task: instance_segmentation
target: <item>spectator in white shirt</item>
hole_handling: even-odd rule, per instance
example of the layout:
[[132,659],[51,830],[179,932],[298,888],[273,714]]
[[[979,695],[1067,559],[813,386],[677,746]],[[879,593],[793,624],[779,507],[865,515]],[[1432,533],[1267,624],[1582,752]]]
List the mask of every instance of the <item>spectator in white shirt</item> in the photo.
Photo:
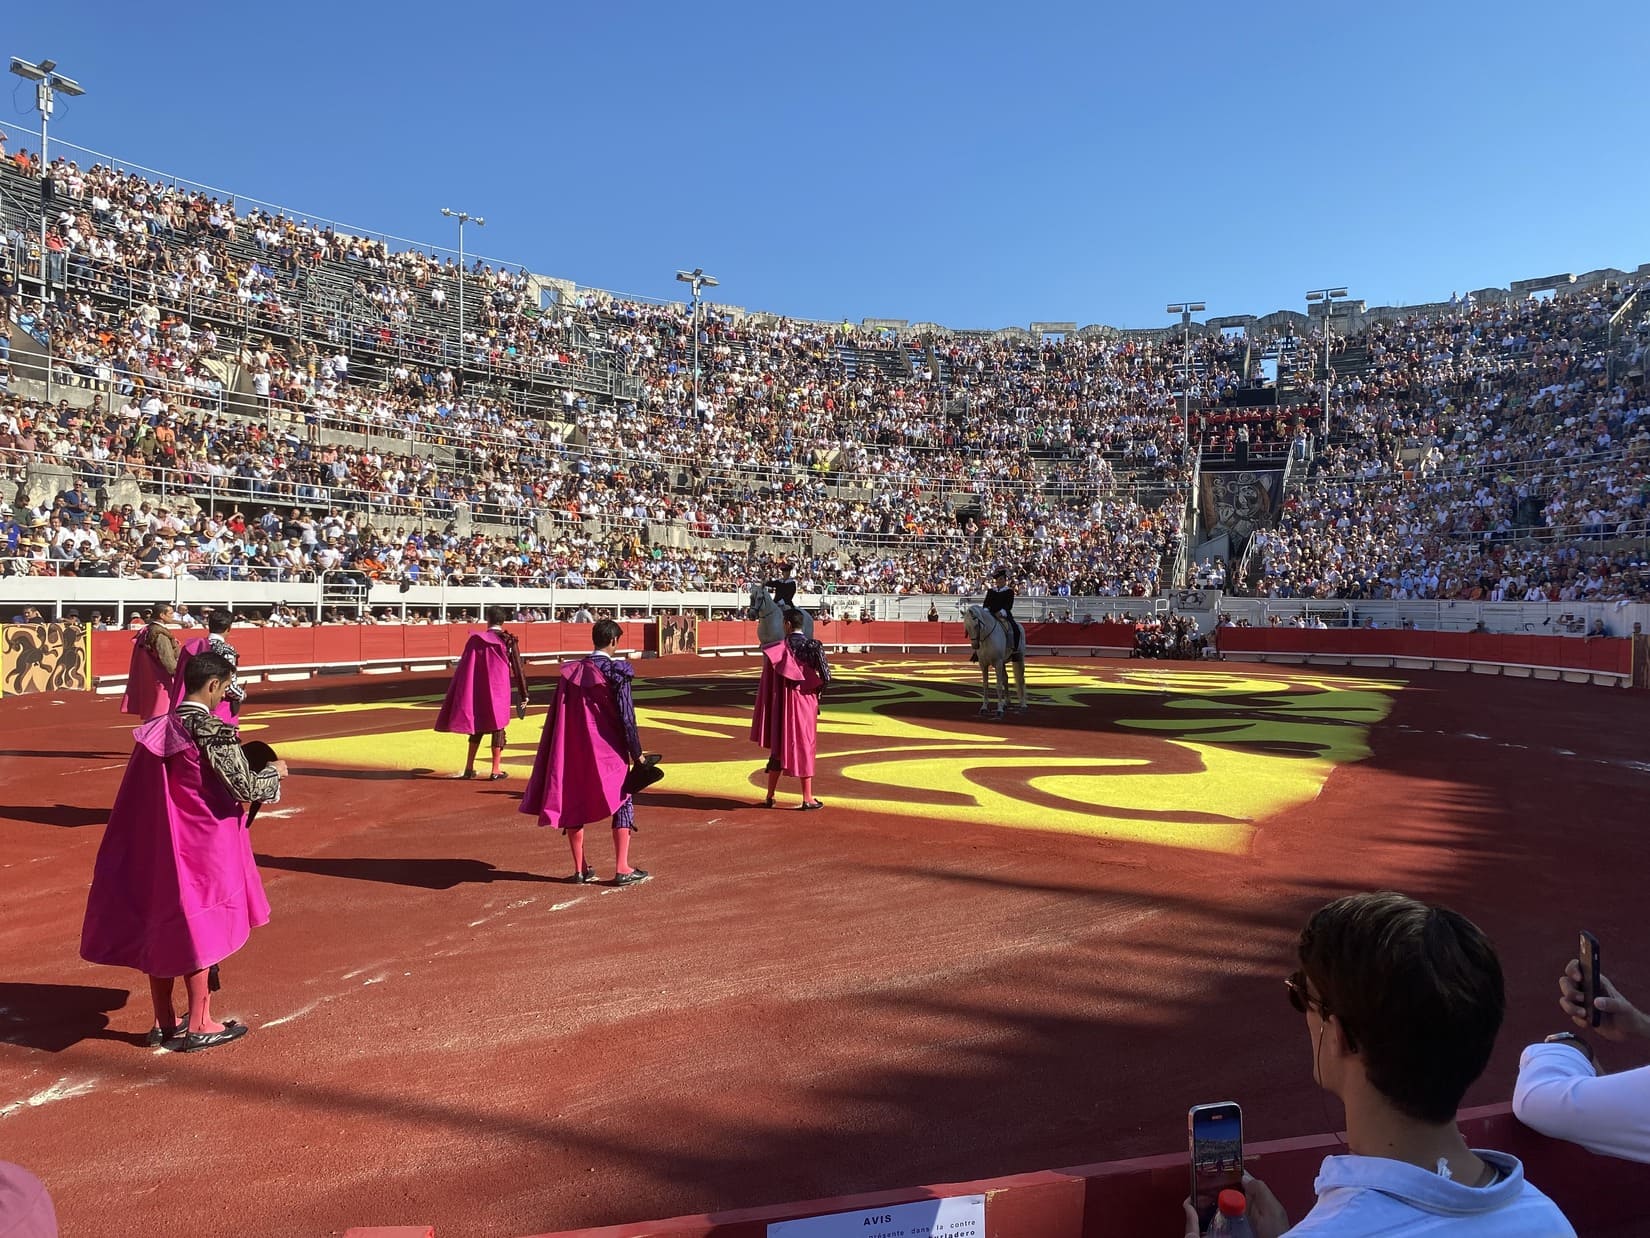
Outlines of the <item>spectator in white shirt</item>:
[[[1523,1053],[1513,1103],[1514,1113],[1530,1127],[1551,1137],[1575,1142],[1596,1153],[1650,1164],[1650,1065],[1605,1075],[1590,1045],[1576,1032],[1561,1032],[1527,1048]],[[1650,1016],[1636,1009],[1606,978],[1600,976],[1601,995],[1595,1000],[1602,1017],[1596,1033],[1611,1042],[1650,1041]],[[1591,1026],[1584,1004],[1579,963],[1573,959],[1560,979],[1560,1007],[1580,1028]]]
[[[1316,1081],[1345,1104],[1348,1154],[1326,1157],[1316,1181],[1317,1204],[1292,1230],[1280,1204],[1263,1182],[1245,1177],[1252,1224],[1259,1238],[1274,1238],[1283,1233],[1351,1238],[1421,1234],[1462,1238],[1562,1238],[1575,1232],[1553,1203],[1525,1179],[1521,1163],[1509,1154],[1468,1148],[1454,1121],[1461,1098],[1487,1065],[1504,1015],[1504,980],[1493,946],[1474,924],[1454,912],[1390,892],[1345,896],[1318,910],[1300,933],[1300,968],[1286,980],[1291,1002],[1305,1019]],[[1187,1238],[1196,1232],[1197,1214],[1186,1201]]]

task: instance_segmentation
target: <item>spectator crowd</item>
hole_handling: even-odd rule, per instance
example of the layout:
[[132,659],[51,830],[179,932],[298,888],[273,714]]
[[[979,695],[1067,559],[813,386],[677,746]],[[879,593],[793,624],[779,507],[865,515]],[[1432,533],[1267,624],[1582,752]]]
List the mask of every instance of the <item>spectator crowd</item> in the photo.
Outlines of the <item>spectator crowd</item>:
[[[7,214],[0,260],[1,337],[26,336],[51,353],[55,379],[78,393],[54,404],[0,396],[0,553],[8,573],[310,582],[330,572],[358,580],[725,590],[789,564],[807,592],[978,593],[996,564],[1008,564],[1022,593],[1148,596],[1182,584],[1248,589],[1278,597],[1615,600],[1645,596],[1646,403],[1642,337],[1604,341],[1605,325],[1631,289],[1478,306],[1469,300],[1336,339],[1327,437],[1291,409],[1229,406],[1222,398],[1256,378],[1263,343],[1307,398],[1323,396],[1313,340],[1091,336],[1050,339],[935,333],[918,341],[835,326],[578,294],[544,308],[532,276],[479,260],[471,266],[109,167],[60,158],[44,171],[21,151],[0,172],[45,187],[47,263],[63,290],[46,310],[23,298],[20,276],[38,262],[37,218]],[[1200,562],[1175,580],[1197,448],[1207,455],[1291,449],[1299,465],[1275,526],[1259,530],[1245,579],[1224,561]],[[73,475],[57,497],[30,506],[14,483],[42,459]],[[0,378],[18,350],[0,342]]]

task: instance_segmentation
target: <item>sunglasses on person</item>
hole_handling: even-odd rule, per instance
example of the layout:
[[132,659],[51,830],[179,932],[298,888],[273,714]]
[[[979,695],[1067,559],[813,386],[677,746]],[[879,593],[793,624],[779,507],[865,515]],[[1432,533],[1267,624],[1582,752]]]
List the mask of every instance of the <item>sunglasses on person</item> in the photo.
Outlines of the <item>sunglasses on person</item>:
[[1297,1013],[1304,1014],[1315,1008],[1321,1017],[1327,1017],[1329,1012],[1322,1000],[1311,996],[1304,970],[1297,970],[1285,979],[1289,1002]]

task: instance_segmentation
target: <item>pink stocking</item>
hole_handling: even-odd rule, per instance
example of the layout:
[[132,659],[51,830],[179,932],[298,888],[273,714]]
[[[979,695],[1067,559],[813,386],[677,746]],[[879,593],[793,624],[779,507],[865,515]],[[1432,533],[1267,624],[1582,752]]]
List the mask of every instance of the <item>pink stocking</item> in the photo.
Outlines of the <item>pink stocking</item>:
[[767,771],[767,782],[766,793],[769,800],[773,799],[775,795],[781,777],[782,771],[777,769]]
[[194,1033],[223,1031],[223,1025],[213,1022],[210,1009],[210,994],[207,968],[186,975],[185,984],[189,1002],[188,1029]]
[[628,858],[631,830],[624,828],[615,828],[613,832],[615,852],[615,866],[617,874],[622,875],[631,871]]
[[575,874],[581,874],[584,870],[584,840],[583,827],[564,830],[569,843],[573,861]]
[[812,786],[813,782],[813,776],[805,776],[800,778],[802,797],[804,804],[813,802]]

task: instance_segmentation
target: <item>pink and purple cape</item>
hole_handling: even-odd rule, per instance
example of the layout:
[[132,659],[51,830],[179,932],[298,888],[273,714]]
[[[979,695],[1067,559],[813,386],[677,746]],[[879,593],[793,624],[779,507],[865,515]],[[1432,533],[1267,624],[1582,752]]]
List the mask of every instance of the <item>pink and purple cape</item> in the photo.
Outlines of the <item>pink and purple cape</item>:
[[136,728],[135,745],[98,851],[83,927],[80,955],[89,962],[133,968],[149,976],[172,977],[189,974],[223,960],[246,943],[252,928],[268,923],[270,909],[255,863],[242,807],[216,774],[202,765],[199,748],[175,714],[168,713]]
[[764,662],[751,729],[751,741],[769,749],[785,775],[811,778],[815,771],[820,678],[797,659],[785,641],[763,647]]
[[207,638],[193,638],[182,645],[176,671],[170,674],[165,671],[146,643],[147,628],[134,633],[133,647],[126,686],[121,705],[121,711],[147,721],[174,710],[185,695],[183,669],[187,657],[208,648]]
[[470,735],[489,734],[506,728],[510,718],[511,672],[508,648],[496,632],[482,631],[471,635],[457,664],[443,704],[434,725],[435,731]]
[[593,657],[564,662],[530,777],[518,810],[537,816],[541,827],[576,828],[611,816],[626,799],[623,785],[629,768],[627,736],[608,682]]

